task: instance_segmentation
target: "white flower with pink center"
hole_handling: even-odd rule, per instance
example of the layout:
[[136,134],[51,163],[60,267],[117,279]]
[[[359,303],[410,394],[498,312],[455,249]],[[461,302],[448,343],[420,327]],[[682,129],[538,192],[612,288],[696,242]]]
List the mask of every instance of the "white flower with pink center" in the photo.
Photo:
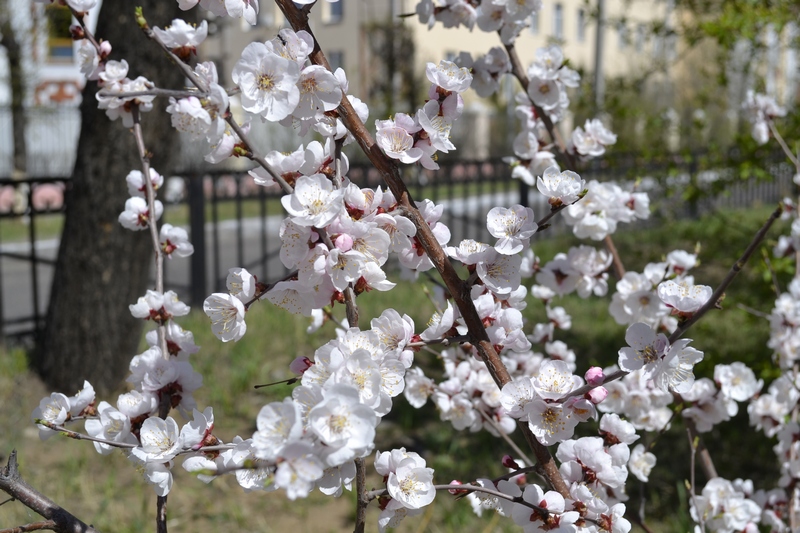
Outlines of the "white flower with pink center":
[[259,115],[270,121],[279,121],[291,114],[297,106],[300,98],[300,92],[297,85],[300,75],[300,70],[296,63],[288,60],[274,53],[272,49],[263,43],[256,42],[250,44],[243,50],[241,58],[234,67],[232,74],[233,81],[241,90],[242,107],[247,111]]
[[343,210],[343,189],[334,189],[332,182],[322,174],[315,174],[311,176],[303,176],[298,179],[293,193],[282,197],[281,202],[285,209],[293,218],[294,223],[303,226],[313,226],[319,228],[323,228],[330,224]]

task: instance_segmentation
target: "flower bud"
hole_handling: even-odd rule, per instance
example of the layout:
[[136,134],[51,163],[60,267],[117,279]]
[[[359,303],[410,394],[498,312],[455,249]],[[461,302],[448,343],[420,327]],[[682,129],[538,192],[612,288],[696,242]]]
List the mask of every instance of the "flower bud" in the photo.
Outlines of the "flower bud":
[[85,33],[82,27],[77,24],[72,24],[69,29],[70,34],[73,40],[77,41],[85,38]]
[[[448,489],[448,492],[453,495],[466,494],[470,491],[450,488],[452,489]],[[452,480],[449,485],[463,485],[463,483],[459,480]]]
[[502,463],[504,467],[516,470],[518,470],[521,468],[519,464],[509,455],[504,455],[502,459]]
[[110,42],[106,41],[102,41],[100,44],[100,54],[101,58],[104,58],[110,55],[112,48]]
[[605,375],[600,367],[592,367],[587,370],[584,377],[587,383],[592,386],[597,386],[602,384],[605,379]]
[[336,248],[343,252],[346,252],[352,249],[353,244],[353,240],[351,236],[347,234],[341,234],[337,236],[334,242]]
[[308,358],[304,356],[299,356],[293,360],[289,367],[291,372],[298,375],[303,375],[306,370],[311,367],[315,363]]
[[588,392],[585,397],[591,401],[595,405],[600,403],[605,400],[608,394],[608,390],[601,386]]

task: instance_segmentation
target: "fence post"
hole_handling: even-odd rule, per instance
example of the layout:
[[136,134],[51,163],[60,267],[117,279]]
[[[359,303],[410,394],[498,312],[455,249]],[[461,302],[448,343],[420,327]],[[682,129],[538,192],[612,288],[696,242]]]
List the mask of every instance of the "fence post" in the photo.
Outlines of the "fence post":
[[519,204],[524,207],[529,207],[529,192],[530,186],[523,180],[518,178],[519,186]]
[[192,306],[201,306],[207,295],[206,268],[205,222],[204,176],[200,175],[188,176],[188,206],[190,225],[190,239],[194,247],[194,252],[191,257],[190,274],[190,301]]

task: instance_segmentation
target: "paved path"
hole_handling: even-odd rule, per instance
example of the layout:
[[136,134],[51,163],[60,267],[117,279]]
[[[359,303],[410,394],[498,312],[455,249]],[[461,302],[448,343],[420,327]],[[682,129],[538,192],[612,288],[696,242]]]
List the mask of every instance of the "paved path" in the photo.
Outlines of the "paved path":
[[[280,277],[286,271],[276,255],[280,245],[278,234],[282,216],[272,215],[264,221],[258,218],[249,218],[242,221],[240,242],[237,220],[231,220],[220,222],[216,231],[211,223],[206,224],[207,272],[206,293],[224,290],[224,281],[228,268],[244,266],[261,278],[266,267],[268,281]],[[452,228],[451,243],[456,243],[467,236],[492,242],[485,225],[485,213],[495,205],[510,205],[519,201],[516,191],[442,202],[446,208],[442,220]],[[0,269],[3,313],[5,321],[34,316],[33,279],[30,262],[4,256],[0,260]],[[176,289],[183,299],[188,297],[190,258],[176,258],[166,261],[165,287]],[[41,263],[37,270],[38,304],[39,314],[45,316],[54,266]],[[36,241],[35,251],[39,258],[54,260],[57,254],[59,242],[58,238]],[[1,252],[29,255],[31,251],[30,242],[0,244]],[[31,322],[5,327],[7,333],[31,328]],[[537,219],[547,211],[546,203],[533,206]],[[215,256],[214,250],[215,237],[219,243],[220,253]],[[531,192],[531,200],[538,200],[540,195]],[[265,251],[273,256],[267,260],[262,259]]]

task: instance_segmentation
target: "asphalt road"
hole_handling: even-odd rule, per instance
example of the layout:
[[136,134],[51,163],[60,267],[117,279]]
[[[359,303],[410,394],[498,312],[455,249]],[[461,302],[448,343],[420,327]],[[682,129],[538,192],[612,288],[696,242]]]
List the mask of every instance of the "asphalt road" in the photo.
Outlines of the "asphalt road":
[[[281,220],[280,216],[271,216],[264,220],[253,218],[243,220],[241,226],[234,220],[224,221],[215,229],[212,224],[206,224],[206,273],[205,294],[225,290],[224,284],[228,269],[243,266],[261,279],[272,281],[282,276],[286,272],[277,255],[280,245],[278,234]],[[4,256],[0,259],[0,268],[2,313],[6,334],[32,329],[33,321],[21,319],[34,317],[33,275],[30,261]],[[467,237],[493,243],[486,228],[485,215],[494,205],[509,205],[517,202],[517,192],[508,192],[445,202],[445,211],[441,220],[452,229],[451,245]],[[188,300],[190,281],[190,258],[175,258],[166,261],[165,286],[177,291],[182,299]],[[36,271],[38,314],[45,317],[54,267],[40,263]],[[57,254],[59,240],[38,240],[34,249],[39,258],[54,260]],[[30,242],[2,244],[0,250],[26,256],[31,254]],[[543,200],[532,208],[537,218],[543,216],[548,208]],[[539,200],[540,194],[531,192],[531,200]]]

